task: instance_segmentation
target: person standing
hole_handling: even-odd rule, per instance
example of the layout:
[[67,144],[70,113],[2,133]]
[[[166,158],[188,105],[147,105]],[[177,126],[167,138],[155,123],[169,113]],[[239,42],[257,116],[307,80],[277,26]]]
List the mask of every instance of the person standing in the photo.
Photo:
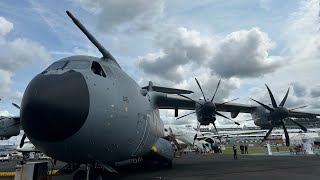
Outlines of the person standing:
[[248,144],[244,145],[244,148],[245,154],[248,154],[248,145],[246,145]]
[[233,145],[233,146],[234,159],[237,159],[237,150],[236,145]]
[[241,143],[240,148],[241,154],[244,154],[244,147]]

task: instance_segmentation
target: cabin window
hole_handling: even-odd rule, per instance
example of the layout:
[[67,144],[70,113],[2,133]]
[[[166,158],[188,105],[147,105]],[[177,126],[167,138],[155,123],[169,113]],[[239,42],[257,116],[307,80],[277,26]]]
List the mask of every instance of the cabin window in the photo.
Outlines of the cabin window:
[[70,61],[65,68],[66,69],[88,69],[89,67],[89,61]]
[[93,60],[91,68],[92,72],[100,76],[106,77],[106,75],[103,70],[100,64],[94,61]]
[[63,69],[65,65],[67,62],[65,61],[59,61],[57,62],[56,62],[49,66],[46,70],[47,71],[55,70],[62,69]]

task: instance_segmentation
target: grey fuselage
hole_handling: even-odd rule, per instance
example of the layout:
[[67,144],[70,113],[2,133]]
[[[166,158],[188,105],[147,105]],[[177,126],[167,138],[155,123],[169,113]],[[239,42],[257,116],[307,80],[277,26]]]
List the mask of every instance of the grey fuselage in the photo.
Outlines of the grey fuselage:
[[[21,108],[21,120],[24,131],[32,143],[41,151],[55,159],[67,162],[75,162],[82,163],[91,161],[95,162],[110,163],[125,160],[134,157],[142,156],[150,152],[151,148],[159,138],[164,136],[164,127],[162,122],[159,117],[159,109],[154,106],[152,102],[152,98],[148,94],[144,96],[140,91],[141,87],[118,66],[111,61],[107,61],[99,58],[88,56],[72,56],[59,60],[67,62],[84,61],[89,61],[89,68],[72,69],[62,68],[51,70],[46,70],[35,77],[29,84],[23,96]],[[90,68],[93,62],[101,65],[106,77],[95,74]],[[82,86],[72,85],[74,81],[79,81]],[[79,78],[74,80],[73,77]]]

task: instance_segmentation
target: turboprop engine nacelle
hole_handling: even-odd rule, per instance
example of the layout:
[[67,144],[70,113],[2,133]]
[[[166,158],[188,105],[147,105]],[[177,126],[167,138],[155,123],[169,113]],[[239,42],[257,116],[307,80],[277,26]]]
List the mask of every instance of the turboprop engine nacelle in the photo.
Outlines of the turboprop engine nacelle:
[[19,121],[18,121],[13,117],[4,117],[2,116],[0,120],[0,139],[8,139],[13,136],[17,136],[20,132],[20,125]]

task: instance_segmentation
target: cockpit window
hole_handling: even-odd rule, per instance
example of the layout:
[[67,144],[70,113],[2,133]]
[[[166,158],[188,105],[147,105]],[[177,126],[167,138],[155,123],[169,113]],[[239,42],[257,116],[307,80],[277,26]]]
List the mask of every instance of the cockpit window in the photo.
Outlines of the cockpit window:
[[89,67],[89,63],[90,65],[89,61],[70,61],[65,68],[66,69],[88,69]]
[[63,69],[63,68],[67,62],[65,61],[60,61],[56,62],[49,66],[46,70],[47,71],[54,70]]
[[106,75],[103,70],[100,64],[94,61],[93,60],[91,68],[92,72],[100,76],[106,77]]
[[109,78],[110,77],[116,79],[115,75],[113,74],[110,68],[105,65],[103,65],[103,67],[105,71]]

